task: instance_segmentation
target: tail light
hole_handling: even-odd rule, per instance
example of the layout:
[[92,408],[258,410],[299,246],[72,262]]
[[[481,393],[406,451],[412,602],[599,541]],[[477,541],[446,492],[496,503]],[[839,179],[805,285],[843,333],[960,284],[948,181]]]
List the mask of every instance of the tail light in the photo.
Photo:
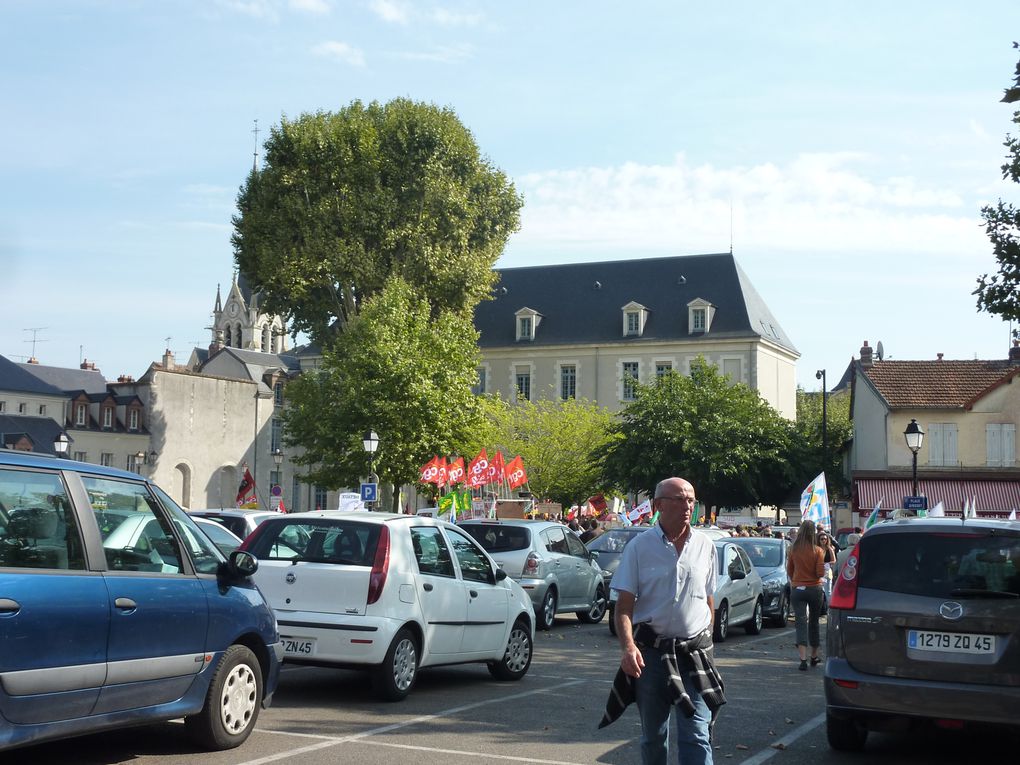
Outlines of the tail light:
[[370,574],[367,603],[369,605],[376,603],[381,595],[387,578],[390,554],[390,535],[388,525],[382,524],[380,531],[380,536],[377,544],[375,556]]
[[524,568],[524,575],[537,573],[539,566],[539,557],[535,552],[531,552],[527,557]]
[[859,579],[860,557],[859,559],[860,543],[858,543],[850,553],[837,578],[833,587],[829,604],[831,608],[847,610],[852,610],[856,607],[857,591]]

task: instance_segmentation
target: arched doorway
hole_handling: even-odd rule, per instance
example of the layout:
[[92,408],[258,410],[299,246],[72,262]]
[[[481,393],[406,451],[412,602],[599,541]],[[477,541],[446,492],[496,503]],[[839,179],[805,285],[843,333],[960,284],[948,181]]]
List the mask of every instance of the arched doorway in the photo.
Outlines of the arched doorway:
[[178,463],[174,469],[172,479],[172,497],[185,509],[191,509],[192,505],[192,471],[189,465],[182,463]]

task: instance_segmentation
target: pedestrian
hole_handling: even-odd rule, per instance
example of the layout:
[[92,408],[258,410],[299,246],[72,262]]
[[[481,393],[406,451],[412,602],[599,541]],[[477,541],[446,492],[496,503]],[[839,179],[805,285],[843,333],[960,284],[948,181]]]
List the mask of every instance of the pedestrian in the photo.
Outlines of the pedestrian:
[[801,523],[787,559],[787,572],[791,582],[792,592],[791,598],[795,615],[796,644],[800,660],[799,669],[803,671],[807,669],[807,646],[811,646],[811,667],[819,664],[818,652],[820,641],[819,620],[824,596],[822,585],[824,574],[824,551],[816,544],[816,529],[813,521],[806,520]]
[[675,719],[679,763],[686,765],[712,765],[711,729],[719,708],[725,703],[722,681],[715,666],[712,641],[716,576],[716,550],[709,536],[693,532],[690,523],[695,507],[695,490],[687,480],[676,477],[663,480],[656,487],[652,507],[658,514],[658,524],[626,545],[612,584],[618,595],[614,615],[622,656],[601,728],[616,719],[631,700],[637,703],[642,729],[640,748],[643,765],[666,765],[673,705],[679,707]]
[[832,582],[835,574],[836,552],[831,538],[823,527],[816,529],[816,542],[823,552],[824,573],[823,578],[823,589],[825,597],[824,602],[826,606],[823,610],[823,614],[827,609],[827,604],[831,597]]
[[853,532],[848,535],[846,547],[837,554],[836,567],[836,576],[838,576],[854,548],[859,542],[862,535],[857,532]]

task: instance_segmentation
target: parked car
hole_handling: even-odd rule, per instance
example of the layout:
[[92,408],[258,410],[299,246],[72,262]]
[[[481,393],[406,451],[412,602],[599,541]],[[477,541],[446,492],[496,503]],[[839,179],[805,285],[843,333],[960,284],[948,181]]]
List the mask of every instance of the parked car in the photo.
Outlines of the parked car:
[[0,664],[0,750],[119,727],[184,718],[186,730],[205,748],[226,749],[243,744],[256,724],[261,707],[269,704],[277,684],[282,651],[274,615],[250,577],[258,563],[250,553],[234,552],[227,560],[166,493],[136,474],[88,463],[0,449]]
[[720,528],[715,526],[708,527],[702,526],[697,526],[696,530],[709,536],[711,539],[730,538],[731,534],[729,530]]
[[399,701],[411,692],[421,667],[481,661],[498,680],[520,680],[528,671],[534,649],[534,614],[529,596],[464,531],[445,521],[419,516],[369,512],[323,513],[284,514],[262,522],[241,546],[261,561],[255,579],[278,616],[286,661],[310,665],[370,669],[377,693],[386,700]]
[[211,519],[199,517],[194,517],[194,521],[201,531],[206,534],[209,538],[225,557],[240,547],[243,540],[224,526]]
[[612,577],[617,569],[624,549],[638,534],[652,528],[647,526],[629,526],[609,529],[588,543],[588,549],[599,554],[598,561],[603,573],[603,579],[606,591],[610,593],[608,608],[609,631],[612,635],[616,635],[615,618],[615,599],[611,586]]
[[762,580],[763,602],[763,614],[776,626],[785,627],[788,623],[791,612],[791,594],[790,583],[786,568],[791,543],[784,539],[761,537],[739,537],[731,540],[746,552],[752,564]]
[[747,554],[735,538],[714,540],[717,556],[717,584],[714,596],[715,611],[714,638],[716,642],[724,642],[728,636],[731,627],[743,624],[747,634],[760,634],[763,622],[763,591],[761,578],[752,564]]
[[281,513],[274,511],[247,510],[236,508],[209,508],[189,510],[188,512],[192,517],[205,518],[219,523],[238,537],[243,540],[264,520],[280,517]]
[[493,557],[497,564],[529,594],[535,611],[537,629],[546,630],[552,627],[557,613],[574,612],[581,621],[591,624],[600,623],[608,607],[608,589],[604,583],[602,571],[596,560],[598,554],[589,551],[576,535],[561,524],[554,522],[505,519],[501,520],[470,520],[457,525],[469,534]]
[[913,730],[931,725],[965,729],[982,725],[1001,726],[1020,731],[1015,711],[1020,701],[1020,524],[1007,521],[943,518],[889,520],[866,531],[836,579],[830,603],[824,678],[828,743],[836,751],[862,750],[870,730]]

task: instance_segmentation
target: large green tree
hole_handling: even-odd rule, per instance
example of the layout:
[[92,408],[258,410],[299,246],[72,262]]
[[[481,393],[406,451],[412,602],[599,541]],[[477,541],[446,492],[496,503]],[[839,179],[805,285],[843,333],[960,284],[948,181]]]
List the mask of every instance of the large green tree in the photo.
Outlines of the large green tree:
[[551,388],[548,397],[536,401],[520,400],[510,405],[500,399],[488,401],[488,416],[494,426],[488,446],[497,445],[507,455],[521,454],[529,480],[529,488],[535,496],[561,503],[565,507],[581,502],[605,488],[602,463],[608,446],[618,437],[614,432],[612,416],[607,410],[585,399],[560,400]]
[[356,317],[367,300],[394,274],[415,285],[435,316],[446,309],[467,314],[489,293],[494,277],[492,269],[511,234],[518,229],[522,200],[504,174],[482,157],[472,135],[451,110],[402,98],[384,104],[355,102],[337,112],[319,112],[281,121],[266,141],[263,168],[251,173],[239,192],[232,241],[239,270],[262,295],[262,310],[284,316],[294,332],[305,332],[324,347]]
[[700,358],[692,362],[690,377],[671,372],[649,385],[637,384],[635,400],[620,413],[619,432],[623,438],[611,447],[606,462],[606,479],[627,490],[651,493],[660,479],[679,475],[691,481],[700,500],[711,506],[735,506],[781,503],[794,484],[788,459],[793,427],[752,389],[742,383],[732,384],[715,366]]
[[[999,316],[1005,320],[1020,321],[1020,232],[1020,209],[999,199],[997,204],[983,207],[982,214],[998,266],[998,273],[985,274],[978,278],[976,292],[978,309]],[[1004,144],[1008,151],[1007,160],[1001,167],[1002,177],[1020,184],[1020,137],[1008,134]],[[1013,86],[1007,89],[1002,101],[1008,103],[1020,102],[1020,62],[1017,63]],[[1012,123],[1020,126],[1020,109],[1013,113]],[[1014,42],[1014,48],[1020,48],[1020,44]],[[1020,336],[1020,330],[1015,330],[1015,336]]]
[[790,462],[794,469],[794,478],[801,481],[804,486],[821,472],[825,472],[830,498],[838,493],[847,494],[849,487],[842,470],[844,451],[853,434],[852,422],[850,418],[850,393],[846,391],[828,395],[825,403],[826,415],[826,435],[824,449],[822,439],[822,418],[823,402],[821,393],[810,393],[798,388],[796,395],[797,419],[795,426],[796,437],[791,442]]
[[[333,489],[355,485],[369,472],[368,456],[363,449],[362,435],[373,428],[381,440],[373,463],[382,483],[400,486],[417,480],[423,454],[448,454],[466,448],[481,420],[481,410],[471,390],[478,363],[477,334],[469,317],[447,310],[433,318],[429,303],[401,277],[390,277],[382,290],[366,301],[361,310],[324,353],[321,366],[294,379],[287,386],[288,407],[284,411],[285,443],[303,447],[294,460],[308,468],[308,481]],[[398,510],[397,496],[387,509]]]

